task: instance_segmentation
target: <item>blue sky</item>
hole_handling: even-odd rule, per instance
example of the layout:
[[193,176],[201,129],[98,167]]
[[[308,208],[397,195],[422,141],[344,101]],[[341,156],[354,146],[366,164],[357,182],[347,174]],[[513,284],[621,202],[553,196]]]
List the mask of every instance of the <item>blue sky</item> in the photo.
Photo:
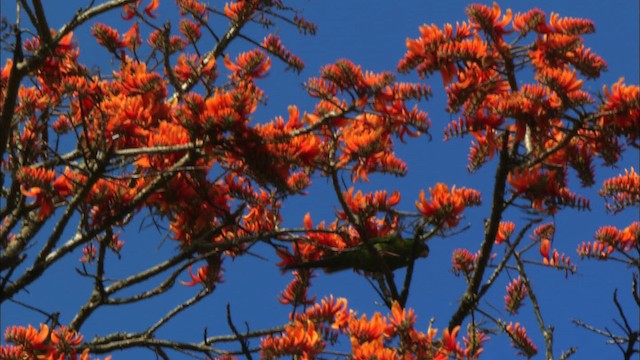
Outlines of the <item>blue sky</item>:
[[[269,98],[267,105],[258,110],[255,120],[264,121],[285,113],[288,105],[295,104],[302,110],[312,111],[313,102],[302,89],[301,83],[318,72],[323,65],[345,57],[367,70],[380,71],[393,70],[406,51],[405,39],[419,36],[418,27],[425,23],[441,24],[466,20],[464,10],[468,1],[311,1],[290,2],[293,7],[304,9],[304,16],[318,25],[318,35],[304,37],[285,24],[278,25],[275,30],[289,50],[301,57],[307,66],[301,75],[282,71],[283,67],[275,61],[269,77],[259,83]],[[466,285],[450,272],[451,251],[462,246],[476,251],[482,239],[482,219],[488,216],[494,168],[489,166],[471,175],[465,169],[470,138],[442,141],[442,130],[452,118],[444,109],[446,102],[440,76],[424,81],[433,87],[434,97],[420,106],[430,114],[432,140],[423,137],[398,145],[397,153],[408,163],[409,175],[403,178],[373,176],[370,183],[356,185],[360,190],[399,189],[402,193],[402,209],[411,210],[420,190],[440,182],[475,188],[483,192],[484,206],[468,210],[462,225],[470,225],[470,229],[458,235],[430,242],[431,256],[418,263],[409,304],[418,314],[418,329],[426,330],[431,317],[435,317],[435,327],[444,329]],[[613,289],[619,288],[619,297],[632,320],[639,317],[630,297],[631,270],[620,264],[579,261],[575,249],[578,243],[590,240],[600,226],[610,224],[624,228],[638,217],[632,209],[613,217],[605,213],[603,202],[595,194],[601,181],[632,165],[638,168],[638,152],[628,151],[617,169],[598,169],[596,187],[582,190],[574,178],[571,182],[573,189],[592,198],[591,212],[563,211],[556,215],[557,229],[554,246],[570,255],[578,265],[578,273],[566,279],[563,273],[549,269],[536,269],[531,275],[546,321],[555,326],[555,356],[572,345],[578,348],[577,358],[614,358],[619,351],[599,337],[571,324],[571,319],[581,319],[597,327],[617,329],[612,320],[616,315],[612,299]],[[229,334],[223,307],[230,302],[234,321],[244,329],[244,321],[253,330],[285,323],[290,309],[277,301],[277,296],[292,277],[281,274],[269,248],[257,246],[254,251],[269,260],[247,256],[225,263],[225,280],[211,296],[176,318],[158,333],[159,337],[200,340],[205,326],[209,335]],[[638,1],[605,1],[504,1],[499,4],[516,12],[536,7],[565,16],[589,18],[594,21],[597,33],[586,36],[586,45],[606,60],[609,70],[599,80],[585,83],[588,90],[597,91],[625,76],[627,83],[637,84],[639,76]],[[61,312],[61,322],[68,322],[89,296],[91,283],[75,273],[80,253],[59,265],[18,298],[33,305],[55,304]],[[113,331],[139,331],[153,323],[176,303],[193,295],[198,289],[179,286],[165,297],[135,306],[101,309],[88,321],[82,331],[87,338]],[[131,226],[120,237],[127,242],[120,260],[114,258],[110,276],[119,276],[144,268],[173,251],[175,244],[151,228]],[[329,294],[348,298],[352,308],[360,313],[387,312],[365,280],[348,271],[329,276],[319,272],[310,291],[320,299]],[[285,226],[300,226],[305,212],[311,212],[315,223],[332,219],[337,202],[323,179],[317,179],[306,197],[296,197],[283,205]],[[97,46],[86,25],[76,32],[80,46],[82,61],[89,66],[98,65],[108,74],[112,68],[106,52]],[[1,325],[37,323],[44,319],[39,315],[7,303],[1,309]],[[515,351],[508,346],[506,335],[493,335],[486,347],[485,358],[513,357]],[[502,299],[508,279],[502,276],[492,294],[483,303],[483,308],[498,316],[504,316]],[[541,351],[543,344],[528,301],[518,316],[506,320],[522,322]],[[58,28],[84,1],[77,6],[46,5],[51,27]],[[149,351],[113,353],[114,359],[153,358]],[[518,230],[526,218],[525,213],[509,211],[504,218],[515,222]],[[99,19],[110,25],[114,19],[123,31],[128,28],[115,12]],[[165,0],[159,16],[175,18],[172,2]],[[397,77],[402,81],[419,81],[414,74]],[[9,3],[2,1],[3,16],[8,16]],[[257,29],[251,29],[260,39],[266,34]],[[243,49],[249,46],[239,43],[234,49]]]

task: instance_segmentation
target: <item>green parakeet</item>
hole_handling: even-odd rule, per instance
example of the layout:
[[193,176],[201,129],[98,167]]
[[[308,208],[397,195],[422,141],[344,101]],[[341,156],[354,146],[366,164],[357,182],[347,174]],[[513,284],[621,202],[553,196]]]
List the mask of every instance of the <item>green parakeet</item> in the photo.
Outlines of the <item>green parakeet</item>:
[[[360,270],[371,273],[379,273],[383,271],[379,262],[373,254],[363,245],[337,252],[328,253],[322,259],[291,265],[287,268],[301,269],[308,268],[322,268],[328,273],[336,272],[349,269]],[[429,249],[425,242],[420,240],[416,243],[414,248],[414,240],[409,238],[403,238],[395,236],[376,239],[372,239],[372,244],[384,259],[388,267],[391,271],[407,266],[412,256],[416,258],[423,258],[428,256]]]

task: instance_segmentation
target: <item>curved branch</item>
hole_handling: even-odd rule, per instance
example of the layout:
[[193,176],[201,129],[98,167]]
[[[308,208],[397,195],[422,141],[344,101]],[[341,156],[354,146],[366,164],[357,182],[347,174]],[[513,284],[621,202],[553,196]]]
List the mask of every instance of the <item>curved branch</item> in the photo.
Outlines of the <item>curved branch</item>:
[[485,237],[481,246],[481,250],[476,269],[458,308],[450,320],[448,327],[450,331],[461,324],[471,311],[476,307],[479,300],[478,291],[486,269],[496,237],[505,206],[504,202],[507,176],[509,171],[510,156],[508,152],[508,138],[509,134],[505,131],[502,138],[502,148],[500,152],[500,159],[496,170],[491,213],[488,225],[485,231]]

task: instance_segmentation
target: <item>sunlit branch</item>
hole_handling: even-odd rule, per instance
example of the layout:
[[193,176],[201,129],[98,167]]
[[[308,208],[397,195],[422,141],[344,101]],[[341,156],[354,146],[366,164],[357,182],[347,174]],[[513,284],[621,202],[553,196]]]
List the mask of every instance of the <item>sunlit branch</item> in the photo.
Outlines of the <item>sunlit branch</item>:
[[[239,340],[236,335],[228,335],[208,337],[199,343],[189,343],[158,339],[151,337],[144,333],[115,333],[97,338],[83,345],[89,348],[92,353],[98,354],[110,352],[116,350],[120,350],[137,347],[157,347],[165,349],[182,350],[188,350],[203,353],[213,353],[221,355],[228,354],[236,354],[238,352],[215,349],[212,344],[235,342]],[[248,332],[243,335],[244,339],[256,338],[279,333],[283,331],[284,326],[276,327]],[[257,350],[251,349],[251,353]]]
[[188,258],[193,253],[185,252],[172,258],[145,271],[136,274],[126,279],[118,281],[111,285],[99,290],[94,289],[87,302],[77,313],[69,326],[74,329],[79,330],[82,325],[97,308],[103,305],[122,305],[136,302],[160,295],[171,289],[174,285],[178,276],[189,266],[196,262],[201,260],[203,256],[193,258],[175,269],[168,277],[168,278],[154,288],[126,298],[109,298],[115,292],[132,286],[142,281],[147,280],[167,270],[171,267]]
[[203,287],[196,295],[184,302],[180,304],[175,307],[153,325],[147,329],[146,334],[151,335],[159,328],[165,324],[171,319],[181,312],[198,302],[208,295],[213,290],[206,287]]
[[192,260],[184,264],[173,271],[168,278],[157,286],[152,289],[127,297],[123,298],[111,298],[106,300],[106,304],[111,305],[119,305],[132,303],[151,298],[162,294],[166,292],[173,287],[179,275],[190,265],[196,261]]

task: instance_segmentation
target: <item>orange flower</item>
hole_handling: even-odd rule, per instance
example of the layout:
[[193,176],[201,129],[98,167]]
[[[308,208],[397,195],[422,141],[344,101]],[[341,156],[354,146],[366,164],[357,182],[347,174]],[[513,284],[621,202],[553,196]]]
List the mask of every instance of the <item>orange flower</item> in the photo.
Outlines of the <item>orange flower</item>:
[[4,83],[9,80],[9,75],[13,66],[13,62],[12,59],[7,59],[5,65],[0,73],[0,83],[4,84],[3,85],[2,88],[6,87],[5,86]]
[[49,334],[49,327],[45,324],[40,324],[39,330],[30,325],[26,328],[18,326],[7,327],[5,333],[5,341],[23,346],[24,346],[28,349],[33,349],[42,350],[46,348],[45,342],[47,341]]
[[97,39],[98,43],[108,49],[109,51],[114,52],[119,49],[125,47],[125,44],[120,40],[120,36],[118,31],[104,24],[100,23],[96,23],[92,28],[91,31],[93,35]]
[[549,259],[550,246],[551,246],[549,239],[542,239],[541,243],[540,244],[540,253],[545,260]]
[[182,82],[187,81],[194,73],[195,68],[196,70],[195,64],[196,56],[194,55],[188,56],[183,53],[178,56],[177,63],[174,67],[173,70],[177,79]]
[[640,234],[640,223],[636,221],[623,230],[619,230],[618,228],[611,226],[605,226],[601,228],[596,232],[595,237],[599,242],[612,247],[622,252],[629,251],[636,247]]
[[443,331],[442,339],[443,347],[445,351],[453,356],[456,354],[462,352],[459,344],[456,340],[457,335],[460,329],[460,326],[455,326],[451,332],[448,328]]
[[599,241],[592,242],[584,242],[577,246],[577,252],[581,259],[585,258],[595,258],[599,260],[605,260],[614,252],[615,248]]
[[494,34],[499,36],[511,32],[504,29],[510,22],[512,17],[512,13],[511,9],[507,9],[506,14],[499,20],[498,20],[501,14],[501,10],[497,3],[494,2],[491,9],[484,5],[474,4],[467,7],[466,12],[471,22],[472,27],[484,30],[490,34]]
[[324,349],[325,345],[321,335],[313,322],[308,320],[306,321],[295,320],[292,324],[286,326],[284,334],[276,337],[269,336],[265,338],[261,339],[261,357],[271,359],[288,355],[296,355],[301,356],[306,359],[313,358]]
[[527,289],[521,277],[518,277],[508,284],[506,290],[508,294],[504,297],[505,303],[505,309],[511,314],[516,314],[518,310],[523,304],[524,299],[526,298],[528,294]]
[[94,244],[88,244],[83,247],[83,255],[80,259],[80,262],[87,263],[92,263],[95,259],[97,253],[97,249]]
[[468,275],[475,270],[476,262],[477,258],[472,253],[465,249],[456,249],[453,253],[452,260],[453,266],[452,270],[455,275],[459,275],[461,273]]
[[200,25],[187,18],[183,18],[180,20],[179,29],[180,31],[185,38],[192,42],[194,42],[201,38],[202,32],[200,28]]
[[398,355],[396,350],[386,347],[385,346],[382,338],[378,338],[378,339],[352,345],[352,359],[357,360],[367,360],[371,359],[382,360],[394,360],[398,359]]
[[176,0],[177,5],[180,7],[180,15],[183,16],[187,14],[193,14],[193,15],[206,20],[208,16],[208,10],[206,4],[196,0]]
[[416,315],[412,309],[402,309],[397,301],[393,303],[392,310],[389,320],[390,325],[393,327],[393,331],[394,333],[398,332],[403,333],[409,329],[413,328],[416,321]]
[[[39,331],[30,325],[27,327],[16,326],[8,327],[5,332],[5,340],[9,343],[15,344],[15,346],[9,345],[0,345],[0,359],[78,359],[78,351],[77,347],[82,343],[83,336],[65,326],[61,326],[51,331],[47,325],[41,323]],[[80,355],[79,360],[90,360],[89,355],[89,349],[85,349]],[[109,356],[104,359],[108,360],[112,357]]]
[[607,201],[607,210],[613,213],[617,213],[625,208],[633,206],[640,203],[640,176],[636,173],[635,168],[631,167],[631,169],[625,169],[625,173],[617,177],[608,179],[604,181],[602,188],[599,192],[600,196],[605,197]]
[[565,276],[568,276],[569,273],[575,273],[577,270],[577,266],[571,263],[571,259],[563,253],[561,255],[555,248],[549,258],[543,258],[543,264],[565,271]]
[[538,211],[546,211],[554,214],[559,206],[565,206],[581,208],[589,208],[589,200],[570,192],[566,185],[566,179],[564,174],[555,170],[548,170],[542,169],[539,165],[535,167],[512,171],[508,176],[508,182],[513,188],[513,192],[531,201],[531,207]]
[[42,188],[38,187],[33,187],[29,189],[25,189],[23,185],[20,188],[22,195],[30,197],[35,197],[36,199],[33,204],[37,208],[39,208],[37,217],[40,222],[45,219],[52,214],[55,208],[53,202],[50,195],[45,192]]
[[496,237],[495,244],[498,245],[505,241],[509,239],[515,228],[515,224],[513,222],[507,221],[505,222],[500,222],[498,230]]
[[591,33],[595,32],[595,28],[594,24],[591,20],[574,18],[570,18],[566,17],[560,18],[559,14],[551,12],[549,24],[554,31],[559,33],[573,35],[579,35]]
[[[378,212],[387,212],[392,210],[400,201],[400,193],[396,190],[389,197],[386,190],[363,194],[360,190],[354,194],[354,188],[351,188],[342,194],[347,205],[350,210],[359,216],[363,216],[365,219]],[[346,216],[343,212],[339,211],[339,218],[345,218]],[[385,233],[380,236],[386,235]]]
[[240,23],[245,21],[253,12],[257,8],[258,2],[254,0],[239,0],[241,1],[229,2],[226,3],[224,9],[224,14],[235,23]]
[[332,295],[327,298],[322,299],[322,301],[308,308],[301,318],[308,319],[318,323],[325,322],[331,324],[331,328],[336,329],[342,329],[346,327],[350,321],[352,315],[348,308],[348,302],[346,298],[341,298],[335,299]]
[[123,8],[123,9],[125,13],[123,16],[121,13],[121,17],[125,20],[129,20],[133,18],[136,14],[137,9],[136,8],[139,4],[141,0],[138,0],[136,4],[126,4]]
[[519,354],[522,354],[528,357],[532,357],[537,354],[538,351],[536,346],[533,343],[528,337],[525,328],[518,323],[514,324],[510,323],[506,326],[505,330],[509,335],[512,341],[512,346],[517,349]]
[[224,60],[225,66],[234,73],[234,77],[241,79],[246,79],[261,78],[265,77],[267,72],[270,68],[271,64],[271,59],[258,49],[242,53],[237,56],[234,63],[227,54]]
[[51,336],[51,340],[54,345],[61,351],[70,347],[75,347],[81,344],[84,336],[78,334],[74,331],[69,329],[64,326],[61,326],[52,332]]
[[124,34],[123,33],[123,38],[122,45],[126,46],[129,50],[134,51],[139,47],[142,42],[140,36],[138,22],[134,22],[130,29]]
[[513,25],[514,30],[520,32],[520,34],[524,36],[531,31],[534,31],[541,34],[546,33],[553,31],[546,23],[545,17],[545,13],[539,9],[533,9],[523,14],[517,13],[514,18]]
[[359,319],[354,318],[349,322],[348,329],[351,339],[352,345],[361,344],[379,339],[381,339],[387,329],[387,321],[378,311],[372,316],[371,320],[368,320],[366,315],[362,315]]
[[603,92],[605,99],[601,107],[602,112],[611,112],[614,114],[603,116],[602,121],[604,126],[613,125],[621,131],[632,140],[637,140],[640,132],[640,103],[638,100],[640,97],[640,86],[624,84],[624,78],[620,78],[616,83],[612,85],[610,90],[604,85]]
[[273,34],[269,34],[263,41],[262,45],[266,50],[275,55],[288,64],[290,68],[293,68],[296,72],[300,73],[304,68],[304,64],[301,59],[294,55],[284,47],[279,37]]
[[159,7],[159,0],[151,0],[148,5],[144,8],[144,12],[150,17],[152,18],[156,18],[156,15],[152,13]]
[[577,73],[567,68],[547,68],[545,67],[537,70],[535,78],[542,83],[550,87],[551,89],[564,95],[582,89],[583,80],[577,79]]
[[462,351],[463,356],[469,360],[478,360],[483,351],[483,343],[489,340],[486,332],[473,325],[474,324],[469,324],[467,328],[467,336],[463,337],[463,340],[465,345]]
[[202,284],[204,286],[209,288],[214,287],[216,283],[222,282],[222,271],[215,272],[211,269],[209,265],[202,265],[198,270],[196,274],[191,273],[191,266],[188,267],[189,276],[191,277],[191,281],[187,282],[181,281],[182,284],[186,286],[194,286],[198,284]]
[[293,272],[294,278],[278,297],[278,299],[282,304],[305,305],[310,305],[314,303],[316,297],[308,298],[308,289],[311,284],[310,281],[311,276],[308,271],[301,270]]
[[425,199],[425,192],[421,191],[419,199],[416,203],[416,207],[420,213],[436,225],[450,228],[454,227],[460,222],[460,215],[466,206],[480,205],[480,193],[476,190],[464,188],[456,189],[454,185],[450,192],[447,185],[439,183],[430,189],[431,197],[429,200]]

